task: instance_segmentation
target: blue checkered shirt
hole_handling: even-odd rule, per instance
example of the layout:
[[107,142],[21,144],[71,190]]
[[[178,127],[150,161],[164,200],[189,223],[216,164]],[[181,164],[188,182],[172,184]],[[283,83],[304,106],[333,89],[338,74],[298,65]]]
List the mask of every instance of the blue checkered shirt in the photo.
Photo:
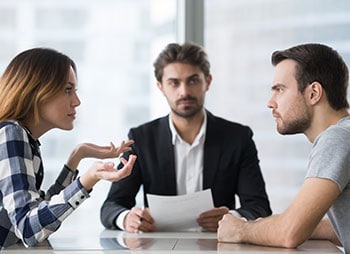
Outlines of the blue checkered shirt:
[[39,148],[40,143],[32,137],[29,131],[21,126],[15,121],[0,122],[0,250],[21,241],[26,247],[35,245],[44,240],[59,228],[63,220],[70,214],[85,200],[89,197],[89,193],[83,188],[77,177],[77,171],[73,172],[68,168],[64,166],[56,181],[49,189],[46,193],[40,190],[43,178],[43,166]]

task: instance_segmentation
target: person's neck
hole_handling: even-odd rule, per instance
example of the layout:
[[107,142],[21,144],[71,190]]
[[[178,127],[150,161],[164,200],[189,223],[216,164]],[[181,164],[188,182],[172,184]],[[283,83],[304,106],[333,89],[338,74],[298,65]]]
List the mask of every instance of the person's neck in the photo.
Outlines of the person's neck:
[[192,144],[194,140],[199,132],[201,128],[204,118],[205,111],[203,110],[199,112],[194,116],[190,118],[185,118],[177,115],[173,113],[171,113],[171,119],[174,125],[174,126],[181,138],[189,144]]
[[49,129],[44,127],[39,124],[33,124],[34,121],[24,121],[20,124],[23,126],[27,128],[31,133],[31,134],[36,140],[40,138],[43,134],[47,132]]
[[315,114],[314,120],[313,120],[309,129],[304,133],[312,144],[318,135],[329,127],[336,124],[339,120],[350,115],[347,109],[343,109],[339,110],[336,111],[330,108],[326,109],[328,110],[324,110],[318,114]]

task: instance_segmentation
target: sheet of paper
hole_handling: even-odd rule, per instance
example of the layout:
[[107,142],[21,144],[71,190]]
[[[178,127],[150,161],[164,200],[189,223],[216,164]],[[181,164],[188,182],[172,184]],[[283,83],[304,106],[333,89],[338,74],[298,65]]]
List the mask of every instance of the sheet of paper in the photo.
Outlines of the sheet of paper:
[[183,231],[187,230],[200,229],[196,221],[196,220],[201,213],[208,210],[214,208],[211,190],[207,188],[207,190],[202,191],[185,195],[169,196],[147,194],[148,203],[151,214],[155,221],[156,226],[158,231]]

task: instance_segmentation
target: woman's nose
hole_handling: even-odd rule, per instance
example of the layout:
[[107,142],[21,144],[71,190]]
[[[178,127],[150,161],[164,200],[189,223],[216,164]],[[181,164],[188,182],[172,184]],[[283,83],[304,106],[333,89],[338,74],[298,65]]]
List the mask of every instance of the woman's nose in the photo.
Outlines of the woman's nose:
[[81,103],[81,102],[76,92],[75,95],[73,102],[73,106],[76,107],[80,105]]

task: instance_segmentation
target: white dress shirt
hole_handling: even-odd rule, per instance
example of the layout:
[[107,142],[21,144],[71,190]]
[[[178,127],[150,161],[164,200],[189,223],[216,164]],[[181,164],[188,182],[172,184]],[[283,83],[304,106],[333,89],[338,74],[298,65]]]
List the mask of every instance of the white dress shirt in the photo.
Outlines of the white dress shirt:
[[201,127],[192,144],[190,144],[183,140],[176,130],[174,125],[169,115],[169,124],[172,134],[172,143],[174,147],[175,169],[176,174],[177,190],[177,194],[180,195],[192,193],[200,191],[203,189],[203,158],[205,137],[207,122],[207,117],[204,112],[204,119]]

